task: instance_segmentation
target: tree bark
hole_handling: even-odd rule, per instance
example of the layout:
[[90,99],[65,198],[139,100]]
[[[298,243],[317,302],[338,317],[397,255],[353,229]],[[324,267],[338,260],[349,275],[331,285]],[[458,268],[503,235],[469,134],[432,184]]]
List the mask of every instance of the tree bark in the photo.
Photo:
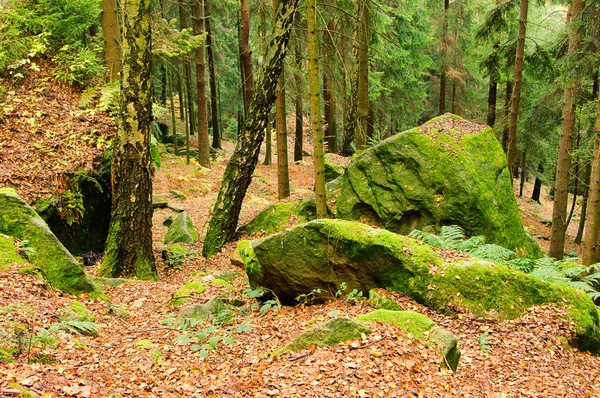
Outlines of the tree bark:
[[488,100],[487,121],[487,125],[493,128],[495,123],[496,117],[497,88],[498,84],[494,79],[490,77],[488,93]]
[[103,37],[105,44],[105,59],[110,81],[118,81],[121,69],[121,57],[122,59],[120,40],[119,23],[116,0],[101,0],[101,22]]
[[441,115],[445,113],[446,91],[446,53],[448,45],[446,43],[448,31],[448,12],[450,1],[448,0],[444,0],[444,8],[442,33],[441,54],[441,61],[440,84],[439,107],[438,111],[438,115]]
[[541,189],[542,185],[542,181],[539,177],[539,174],[543,173],[543,167],[541,161],[538,165],[538,175],[536,175],[536,176],[532,193],[531,199],[541,204],[540,199]]
[[523,192],[526,175],[526,152],[524,151],[522,152],[521,165],[521,175],[519,191],[519,197],[523,197]]
[[[205,45],[203,44],[195,49],[196,61],[196,83],[197,91],[196,95],[198,128],[198,161],[201,166],[206,168],[210,168],[210,148],[208,130],[208,103],[206,85],[206,66]],[[193,30],[195,35],[200,35],[205,34],[204,17],[204,0],[192,0]]]
[[357,124],[357,129],[355,135],[356,148],[359,150],[364,149],[367,142],[368,119],[369,113],[368,80],[368,63],[369,37],[368,33],[369,21],[369,6],[366,0],[358,0],[359,7],[358,14],[358,18],[359,22],[357,30],[356,56],[357,60],[357,100],[356,115],[358,119]]
[[[295,108],[295,129],[294,152],[294,162],[302,161],[303,157],[303,103],[302,94],[303,86],[300,71],[302,67],[301,40],[301,30],[296,28],[295,55],[296,68],[294,72],[294,78],[296,85]],[[297,10],[296,20],[296,24],[298,24],[300,20],[300,14]]]
[[[267,115],[265,143],[265,157],[263,163],[265,165],[272,165],[272,140],[271,117],[269,112]],[[266,47],[266,4],[263,2],[261,2],[259,11],[260,27],[260,34],[262,42]],[[264,62],[264,54],[259,57],[259,66],[262,67]]]
[[583,192],[582,199],[582,205],[580,215],[580,219],[577,234],[574,243],[578,244],[582,243],[584,229],[586,222],[588,200],[589,198],[589,191],[591,168],[591,164],[588,164],[584,170]]
[[177,156],[178,152],[177,131],[176,122],[175,108],[173,96],[172,74],[171,70],[168,66],[166,69],[167,79],[167,86],[169,94],[170,102],[171,120],[172,130],[174,149],[174,154]]
[[210,96],[211,114],[213,138],[212,139],[212,148],[221,149],[221,134],[219,112],[219,105],[214,54],[214,46],[210,21],[210,0],[204,0],[205,27],[207,35],[206,39],[209,74],[210,78]]
[[150,146],[152,117],[152,86],[151,67],[152,63],[151,40],[151,13],[150,0],[123,0],[123,62],[121,74],[120,112],[118,118],[118,134],[115,142],[111,167],[112,199],[111,219],[105,252],[99,271],[99,275],[111,277],[132,276],[142,279],[157,279],[152,247],[152,184]]
[[[505,117],[508,121],[510,114],[510,103],[512,92],[512,82],[507,81],[506,85],[505,94]],[[502,138],[502,147],[504,152],[507,153],[508,151],[508,140],[509,132],[508,123],[503,127]]]
[[311,121],[311,126],[313,141],[313,153],[315,177],[316,213],[316,219],[327,217],[327,211],[325,185],[324,160],[324,136],[321,119],[321,106],[319,60],[318,29],[316,13],[316,0],[307,0],[307,34],[309,65],[309,90]]
[[590,265],[600,261],[599,251],[600,221],[600,94],[598,97],[598,109],[594,140],[594,155],[592,165],[590,180],[589,195],[585,230],[583,246],[583,265]]
[[247,0],[240,0],[241,17],[240,24],[240,36],[239,40],[240,54],[240,58],[242,65],[243,77],[242,75],[244,91],[244,114],[246,117],[254,94],[254,85],[253,68],[251,58],[251,54],[249,46],[250,22],[250,18],[248,9]]
[[[276,115],[276,130],[277,152],[278,200],[288,197],[290,192],[288,156],[287,133],[286,118],[285,95],[285,91],[284,68],[282,66],[280,73],[279,80],[276,89],[275,109]],[[274,15],[278,14],[277,13],[282,0],[273,0],[273,5]]]
[[514,174],[515,160],[517,152],[517,132],[520,103],[520,98],[522,83],[522,76],[524,60],[524,53],[528,12],[528,0],[520,0],[520,6],[519,25],[517,41],[517,46],[515,58],[515,64],[513,82],[513,90],[511,100],[510,118],[509,125],[507,152],[508,166],[510,172],[512,185]]
[[267,117],[273,103],[275,90],[282,68],[294,15],[297,8],[298,0],[282,0],[274,24],[272,37],[263,69],[263,73],[259,74],[257,85],[260,89],[256,91],[236,147],[227,165],[215,204],[209,224],[208,231],[204,240],[203,255],[208,258],[226,243],[234,238],[243,199],[250,183],[257,163],[261,145],[264,135]]
[[323,66],[323,87],[324,109],[324,115],[326,126],[326,137],[328,152],[337,153],[337,127],[335,111],[336,106],[330,79],[331,67],[330,63],[331,57],[330,53],[334,47],[332,35],[334,30],[334,25],[333,20],[330,20],[324,35],[325,48],[323,50],[322,62]]
[[[549,256],[559,260],[563,258],[565,240],[569,179],[571,160],[570,152],[573,144],[573,130],[575,109],[574,96],[579,86],[574,79],[564,90],[561,131],[555,182],[555,189],[553,209],[552,229],[551,233],[550,242]],[[571,8],[571,24],[569,28],[569,44],[568,53],[570,57],[577,52],[579,47],[578,28],[577,24],[579,16],[583,9],[584,3],[582,0],[573,0]]]

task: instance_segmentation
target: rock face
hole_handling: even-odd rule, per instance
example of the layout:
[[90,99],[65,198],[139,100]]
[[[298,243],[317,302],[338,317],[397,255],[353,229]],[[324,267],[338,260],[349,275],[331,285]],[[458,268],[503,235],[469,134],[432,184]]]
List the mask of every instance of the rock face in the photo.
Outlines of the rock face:
[[186,243],[192,245],[196,243],[198,236],[194,228],[191,220],[189,216],[186,212],[182,212],[177,215],[174,221],[170,224],[166,235],[164,241],[165,244],[181,242],[182,243]]
[[397,326],[406,334],[412,334],[416,339],[425,340],[427,344],[441,347],[442,359],[440,363],[441,367],[448,367],[456,372],[461,353],[457,346],[458,341],[452,333],[445,329],[437,325],[428,317],[419,313],[411,311],[397,311],[381,309],[354,318],[354,320],[362,322],[381,322],[385,324],[392,324]]
[[318,296],[314,293],[319,290],[323,300],[333,298],[344,281],[348,291],[356,290],[366,292],[372,288],[379,287],[403,293],[435,309],[467,308],[477,315],[507,319],[515,319],[527,308],[535,305],[552,304],[568,307],[568,316],[576,325],[577,345],[595,352],[600,352],[599,314],[591,299],[582,291],[573,288],[547,283],[535,277],[489,261],[473,259],[467,262],[447,263],[426,244],[385,230],[372,228],[361,223],[337,220],[316,220],[259,240],[238,242],[238,246],[251,287],[263,286],[272,290],[283,304],[295,304],[295,298],[301,295]]
[[31,262],[42,270],[48,282],[58,289],[70,293],[76,293],[93,292],[95,289],[90,278],[85,273],[82,267],[68,251],[50,230],[42,218],[11,189],[0,189],[0,233],[8,235],[23,240],[29,240],[31,246],[37,253],[31,256]]
[[[541,252],[536,242],[524,232],[511,184],[505,155],[490,128],[474,124],[454,115],[446,114],[430,121],[419,127],[398,134],[355,156],[346,168],[345,173],[327,185],[329,211],[336,218],[361,221],[404,234],[414,229],[432,229],[435,233],[442,225],[460,225],[469,236],[484,235],[488,243],[494,243],[518,252],[520,256],[539,257]],[[275,225],[273,207],[264,211],[271,212],[270,225]],[[309,213],[298,212],[302,216],[311,220]]]

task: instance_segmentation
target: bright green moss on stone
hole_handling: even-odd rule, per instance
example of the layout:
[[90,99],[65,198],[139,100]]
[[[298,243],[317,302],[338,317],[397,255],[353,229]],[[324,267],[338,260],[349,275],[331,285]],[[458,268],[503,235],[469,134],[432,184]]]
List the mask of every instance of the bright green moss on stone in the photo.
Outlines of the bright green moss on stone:
[[189,216],[186,212],[180,212],[177,216],[173,222],[169,226],[164,241],[165,244],[174,243],[186,243],[191,245],[195,244],[198,239],[198,236],[193,226],[193,224]]
[[403,310],[398,303],[390,298],[377,292],[375,289],[370,289],[369,294],[368,303],[371,308],[376,309],[381,309],[397,311]]
[[90,293],[96,290],[91,280],[85,273],[81,264],[77,262],[74,258],[54,235],[43,220],[36,214],[34,210],[19,197],[13,189],[0,189],[0,233],[8,235],[23,240],[29,240],[31,247],[36,250],[36,254],[32,256],[31,262],[41,269],[48,282],[58,289],[70,293]]
[[370,328],[360,323],[347,318],[335,318],[320,324],[306,331],[298,337],[291,343],[273,353],[273,355],[278,355],[284,352],[291,351],[298,351],[306,349],[312,344],[318,347],[323,347],[327,345],[335,345],[350,340],[355,340],[360,339],[362,334],[367,335],[371,333]]
[[0,270],[8,270],[10,264],[18,263],[23,264],[28,262],[19,255],[15,246],[13,238],[2,234],[0,234]]
[[72,300],[67,307],[63,308],[62,313],[61,320],[66,321],[79,321],[94,322],[95,318],[94,314],[82,303],[76,300]]
[[197,280],[193,280],[186,283],[173,294],[173,298],[169,303],[174,306],[179,306],[185,304],[188,300],[189,296],[193,294],[200,294],[205,291],[205,287],[203,283]]

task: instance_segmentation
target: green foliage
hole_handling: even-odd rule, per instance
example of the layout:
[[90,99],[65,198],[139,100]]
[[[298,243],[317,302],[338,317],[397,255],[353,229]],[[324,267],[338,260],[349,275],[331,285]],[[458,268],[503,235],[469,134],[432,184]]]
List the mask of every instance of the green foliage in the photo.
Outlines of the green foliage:
[[77,84],[84,85],[93,79],[103,76],[106,72],[106,67],[102,64],[102,60],[97,56],[96,52],[86,48],[78,50],[66,44],[53,56],[52,60],[56,65],[54,72],[55,79],[61,82],[72,84]]
[[30,241],[28,240],[22,240],[18,242],[17,243],[17,248],[20,254],[29,260],[30,260],[32,256],[34,256],[37,252],[34,248],[30,246]]
[[[281,307],[281,304],[278,298],[270,290],[260,286],[254,289],[248,288],[244,290],[244,296],[253,299],[261,300],[260,304],[258,303],[253,303],[251,306],[252,309],[257,309],[262,313],[271,310],[275,312],[279,311]],[[272,297],[265,300],[262,299],[266,297]]]
[[483,352],[487,354],[491,351],[491,347],[487,343],[488,339],[489,331],[486,331],[480,335],[477,340],[480,348]]

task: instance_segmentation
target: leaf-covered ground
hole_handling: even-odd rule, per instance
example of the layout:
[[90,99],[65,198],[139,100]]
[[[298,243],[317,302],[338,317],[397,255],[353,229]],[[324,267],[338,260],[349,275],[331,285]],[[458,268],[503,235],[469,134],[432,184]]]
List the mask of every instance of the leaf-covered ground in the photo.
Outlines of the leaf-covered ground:
[[[160,277],[159,282],[136,282],[105,288],[109,301],[79,298],[93,313],[102,328],[98,336],[60,334],[54,348],[42,345],[33,338],[44,328],[58,321],[63,310],[73,298],[51,289],[37,276],[23,273],[23,265],[14,265],[7,271],[0,271],[0,309],[14,304],[13,310],[0,313],[3,328],[12,332],[0,338],[19,342],[22,346],[21,356],[14,363],[0,363],[0,396],[18,396],[24,389],[40,396],[111,397],[347,397],[462,396],[467,397],[574,396],[598,396],[600,392],[600,359],[568,347],[566,342],[572,333],[572,326],[564,321],[564,309],[552,306],[532,308],[516,320],[506,321],[478,318],[468,313],[445,315],[434,312],[403,296],[392,295],[403,308],[422,312],[458,336],[462,356],[457,373],[439,367],[440,356],[435,347],[430,347],[392,326],[377,324],[372,326],[373,333],[361,341],[283,355],[273,358],[270,354],[313,325],[334,316],[354,316],[371,311],[364,300],[333,300],[325,304],[260,311],[255,300],[244,297],[245,279],[241,273],[228,285],[213,284],[210,277],[204,277],[205,292],[187,297],[188,304],[203,303],[220,294],[241,300],[245,303],[230,314],[232,318],[217,327],[200,345],[217,336],[221,338],[205,359],[195,349],[196,340],[183,344],[172,339],[192,332],[175,329],[170,321],[179,310],[170,303],[174,294],[193,274],[198,277],[243,271],[230,264],[229,256],[233,243],[208,261],[198,257],[188,260],[179,268],[166,267],[160,256],[165,232],[162,222],[172,211],[160,208],[154,215],[154,246]],[[201,235],[205,229],[227,157],[234,147],[228,142],[210,171],[166,154],[154,180],[155,193],[167,196],[171,205],[187,210]],[[276,199],[276,167],[259,165],[245,201],[241,221],[246,222]],[[308,195],[313,185],[311,158],[290,167],[293,197]],[[1,185],[15,178],[17,166],[3,169]],[[521,202],[522,208],[535,215],[536,203]],[[26,188],[20,192],[31,199],[37,195]],[[196,325],[192,331],[206,331],[207,325]],[[26,144],[30,151],[38,151],[33,144]],[[13,138],[4,148],[17,144]],[[42,134],[33,129],[31,138]],[[200,250],[201,242],[190,249]],[[87,269],[94,276],[95,267]]]

